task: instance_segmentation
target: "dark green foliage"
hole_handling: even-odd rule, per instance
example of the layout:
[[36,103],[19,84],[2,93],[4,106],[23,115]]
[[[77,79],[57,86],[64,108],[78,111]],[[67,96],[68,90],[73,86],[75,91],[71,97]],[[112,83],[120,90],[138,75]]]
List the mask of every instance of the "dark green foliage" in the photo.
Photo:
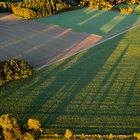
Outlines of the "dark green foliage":
[[12,10],[15,15],[22,17],[26,19],[35,18],[36,16],[36,12],[30,9],[24,8],[22,8],[18,6],[14,7],[16,6],[12,7]]
[[[36,119],[31,119],[31,117],[28,121],[28,123],[23,126],[20,126],[16,118],[8,114],[3,114],[5,115],[0,116],[0,127],[1,131],[0,135],[2,135],[2,139],[5,140],[32,140],[39,139],[40,136],[43,131],[40,127],[41,126],[40,122]],[[30,128],[28,127],[32,127],[31,131]],[[30,124],[29,122],[30,120]]]
[[11,7],[12,3],[8,2],[0,2],[0,12],[4,12],[11,11]]
[[23,78],[27,78],[32,75],[32,69],[31,67],[26,61],[22,60],[11,59],[11,60],[0,62],[0,85],[2,85],[8,82],[21,79]]
[[29,0],[25,0],[22,2],[0,2],[0,12],[11,11],[16,15],[22,17],[26,19],[29,19],[39,17],[47,16],[55,14],[63,10],[65,10],[69,8],[70,6],[61,0],[35,0],[33,1]]

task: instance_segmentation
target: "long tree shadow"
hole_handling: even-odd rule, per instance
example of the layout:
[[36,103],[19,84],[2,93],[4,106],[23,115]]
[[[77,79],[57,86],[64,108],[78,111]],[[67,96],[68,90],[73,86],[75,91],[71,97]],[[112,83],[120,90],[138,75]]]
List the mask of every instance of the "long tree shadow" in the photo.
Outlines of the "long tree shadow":
[[[122,36],[116,41],[116,45],[111,46],[107,46],[108,43],[110,44],[113,41],[110,41],[102,45],[102,49],[100,46],[99,48],[100,50],[97,54],[96,52],[93,56],[93,52],[97,49],[98,52],[98,47],[93,48],[86,52],[79,60],[79,61],[74,64],[68,69],[64,71],[56,72],[57,76],[56,78],[47,89],[43,88],[45,89],[41,90],[39,95],[35,97],[35,98],[30,104],[28,109],[27,109],[25,114],[27,115],[32,114],[32,115],[36,114],[41,107],[49,101],[52,97],[57,95],[58,93],[57,91],[61,89],[63,84],[66,85],[67,90],[62,94],[62,98],[59,98],[60,103],[58,103],[53,111],[56,114],[48,116],[48,119],[42,120],[44,125],[45,124],[50,125],[55,123],[55,120],[64,113],[64,111],[68,106],[75,98],[76,96],[80,95],[81,91],[88,86],[89,83],[93,80],[96,75],[102,68],[107,60],[113,52],[117,46],[117,45],[122,37]],[[49,109],[45,109],[48,110],[43,114],[46,115],[48,111],[49,114]],[[92,60],[96,61],[96,63],[92,62]],[[101,61],[102,55],[104,59],[102,59]],[[90,71],[90,75],[88,75],[89,73]],[[87,58],[87,59],[84,58],[88,57]],[[54,99],[57,100],[57,99],[58,98]],[[104,57],[103,55],[104,53]],[[85,66],[86,64],[86,68]],[[72,86],[72,90],[71,88]],[[36,105],[37,103],[37,107]]]
[[[42,22],[54,24],[63,26],[68,28],[72,28],[73,30],[83,32],[92,33],[104,36],[105,35],[110,35],[114,33],[121,32],[121,30],[126,29],[127,29],[132,26],[133,20],[134,22],[136,18],[140,18],[136,15],[123,15],[118,12],[111,11],[93,10],[89,10],[86,8],[84,9],[77,10],[73,12],[69,12],[55,16],[44,18],[37,19],[37,21]],[[139,24],[140,22],[140,21],[138,22]],[[86,14],[87,13],[89,14]],[[68,20],[65,20],[66,19]]]
[[128,111],[129,107],[130,102],[131,104],[131,99],[133,98],[134,94],[139,94],[140,91],[135,91],[135,87],[137,82],[139,81],[137,81],[138,79],[138,75],[140,72],[140,64],[137,68],[137,69],[134,75],[130,85],[129,90],[127,94],[125,104],[123,110],[124,114],[127,114],[132,113]]
[[[98,88],[96,93],[93,98],[92,102],[96,100],[96,98],[101,91],[102,87],[104,87],[106,83],[110,78],[112,74],[117,67],[120,63],[123,58],[129,47],[129,45],[125,48],[124,49],[118,58],[117,58],[116,62],[115,62],[110,70],[109,72],[108,70],[108,72],[105,76],[103,80],[101,82]],[[101,101],[99,104],[101,105],[101,104],[103,100],[102,98]],[[108,95],[105,96],[104,97],[104,93],[102,97],[106,98],[105,97]],[[107,89],[106,93],[107,95],[108,91]],[[112,82],[111,82],[112,84],[114,83]],[[109,89],[111,88],[110,86]]]
[[[20,112],[25,115],[24,120],[29,116],[34,116],[42,120],[43,126],[48,125],[50,128],[55,126],[60,129],[63,128],[64,123],[65,127],[69,127],[73,128],[77,129],[79,124],[72,121],[69,114],[66,118],[71,120],[71,124],[72,125],[68,126],[67,120],[63,120],[63,118],[67,112],[73,115],[79,115],[82,119],[82,113],[79,112],[75,110],[78,106],[73,107],[71,103],[76,102],[82,104],[85,98],[83,98],[78,101],[77,96],[81,96],[85,97],[89,94],[88,92],[82,93],[83,90],[88,87],[88,86],[98,74],[106,64],[107,61],[111,56],[118,46],[119,42],[121,41],[125,34],[115,37],[117,38],[108,41],[100,45],[83,52],[83,55],[79,58],[77,62],[73,63],[67,68],[65,68],[67,64],[77,57],[77,55],[67,59],[62,62],[55,67],[55,66],[44,67],[42,70],[38,71],[36,76],[32,79],[26,82],[23,82],[23,86],[16,89],[20,91],[24,89],[24,85],[26,87],[24,93],[26,94],[19,95],[21,100],[25,98],[25,96],[27,100],[28,95],[32,96],[30,100],[26,101],[28,105],[23,105],[24,110]],[[98,89],[98,93],[101,92],[101,88],[105,85],[111,76],[112,73],[116,68],[119,64],[127,50],[129,46],[126,46],[121,53],[110,70],[107,73],[99,85]],[[97,106],[93,109],[100,108],[112,86],[116,79],[119,74],[119,71],[113,77],[105,91],[100,98],[99,103],[97,100],[96,104]],[[81,131],[87,129],[87,132],[95,127],[94,126],[88,127],[88,122],[85,126],[81,125]],[[96,128],[96,132],[111,132],[112,127],[106,131],[104,126],[100,129]],[[13,102],[17,103],[20,107],[20,101],[14,101]],[[87,112],[88,108],[83,110],[83,114]],[[120,131],[120,128],[116,127],[114,130]],[[131,100],[131,98],[127,99],[128,105]],[[106,116],[110,117],[110,114],[103,113],[102,115],[106,114]],[[87,115],[83,118],[88,121]],[[60,116],[62,120],[56,121]],[[134,20],[130,23],[132,24],[135,22]],[[88,114],[93,113],[91,110]],[[73,108],[68,111],[71,106]],[[15,114],[19,112],[15,110]],[[122,131],[125,132],[127,131],[127,129]],[[16,95],[15,98],[19,98]],[[74,113],[72,109],[75,109]],[[51,82],[48,84],[49,80]],[[132,86],[130,90],[132,91]],[[81,109],[79,105],[79,110]],[[92,117],[96,115],[91,115]],[[79,120],[76,118],[77,122]],[[93,123],[93,120],[90,121]],[[137,81],[132,82],[135,83]],[[61,125],[61,121],[63,124]],[[96,97],[99,95],[97,94]],[[12,87],[15,87],[16,85]]]

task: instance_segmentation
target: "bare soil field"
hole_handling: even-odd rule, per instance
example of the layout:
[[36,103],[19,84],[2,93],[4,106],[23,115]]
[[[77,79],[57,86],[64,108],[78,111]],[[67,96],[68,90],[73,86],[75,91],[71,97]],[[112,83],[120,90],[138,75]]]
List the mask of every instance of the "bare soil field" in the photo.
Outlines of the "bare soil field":
[[7,24],[14,24],[19,22],[24,21],[23,19],[14,15],[10,13],[1,13],[0,16],[0,22],[5,22]]
[[65,28],[55,25],[48,24],[44,23],[40,23],[32,20],[24,20],[13,15],[6,14],[2,14],[2,16],[0,16],[0,32],[1,30],[0,39],[0,61],[6,60],[12,58],[16,58],[23,59],[27,60],[31,64],[36,67],[39,67],[45,64],[48,64],[63,58],[68,57],[82,50],[93,46],[98,42],[100,41],[102,37],[97,35],[92,34],[75,32],[69,28]]

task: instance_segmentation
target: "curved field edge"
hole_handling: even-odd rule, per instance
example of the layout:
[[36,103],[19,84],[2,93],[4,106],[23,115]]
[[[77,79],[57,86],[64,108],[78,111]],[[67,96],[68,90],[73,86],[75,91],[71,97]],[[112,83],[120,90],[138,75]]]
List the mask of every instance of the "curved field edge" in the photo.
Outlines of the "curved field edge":
[[139,46],[140,42],[139,38],[140,28],[138,27],[132,30],[131,30],[125,34],[121,35],[98,46],[76,55],[51,66],[44,68],[37,72],[32,78],[12,83],[2,87],[0,91],[0,113],[10,113],[17,116],[22,116],[22,121],[25,121],[27,118],[32,117],[38,118],[46,128],[47,133],[48,132],[64,133],[67,128],[69,128],[74,132],[78,133],[82,132],[87,133],[93,133],[106,134],[110,133],[117,134],[131,134],[140,130],[140,126],[140,97],[139,93],[140,89],[139,85],[140,83],[140,48]]

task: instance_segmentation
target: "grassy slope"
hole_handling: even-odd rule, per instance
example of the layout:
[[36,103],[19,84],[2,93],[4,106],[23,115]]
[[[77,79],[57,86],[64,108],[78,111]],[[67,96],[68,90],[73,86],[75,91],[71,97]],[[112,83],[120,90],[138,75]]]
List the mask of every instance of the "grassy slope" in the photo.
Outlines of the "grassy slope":
[[24,80],[8,84],[0,89],[0,113],[11,113],[15,115],[24,116],[22,119],[24,120],[29,117],[35,117],[41,120],[44,125],[48,127],[53,131],[62,133],[67,128],[71,128],[74,132],[95,133],[111,133],[118,134],[118,133],[125,134],[140,130],[140,94],[140,42],[139,38],[140,30],[140,26],[123,35],[115,38],[107,42],[56,64],[52,66],[44,68],[36,73],[31,79]]
[[113,34],[119,32],[124,29],[132,26],[132,24],[136,24],[138,21],[140,24],[140,17],[139,17],[136,15],[122,15],[121,13],[112,11],[107,11],[91,10],[87,8],[83,8],[81,9],[69,12],[62,13],[54,16],[49,16],[51,17],[37,19],[37,21],[42,22],[59,25],[66,27],[71,28],[76,31],[83,32],[92,33],[97,34],[102,36],[107,35]]

